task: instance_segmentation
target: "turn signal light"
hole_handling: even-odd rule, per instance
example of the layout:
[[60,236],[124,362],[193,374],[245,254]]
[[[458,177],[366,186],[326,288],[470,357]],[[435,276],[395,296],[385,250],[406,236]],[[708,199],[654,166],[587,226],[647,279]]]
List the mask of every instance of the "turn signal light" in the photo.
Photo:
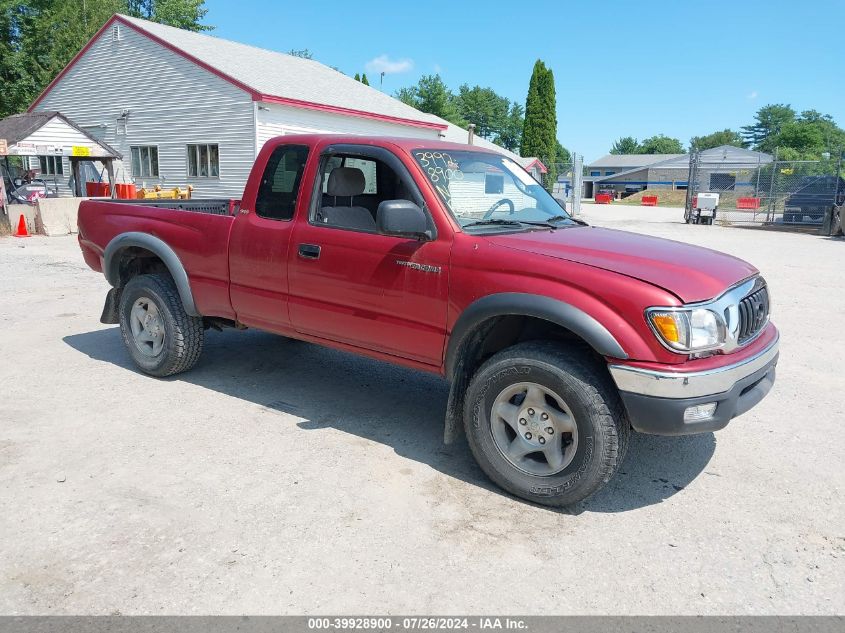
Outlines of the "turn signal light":
[[652,322],[663,338],[668,342],[677,343],[681,343],[681,334],[675,316],[671,313],[653,313],[651,317]]

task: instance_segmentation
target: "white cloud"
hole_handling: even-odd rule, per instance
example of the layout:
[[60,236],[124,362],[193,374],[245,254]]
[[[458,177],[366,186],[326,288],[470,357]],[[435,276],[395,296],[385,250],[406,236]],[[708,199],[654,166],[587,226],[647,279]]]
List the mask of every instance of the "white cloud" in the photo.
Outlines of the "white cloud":
[[442,68],[439,64],[435,63],[433,67],[435,73],[439,73],[438,74],[442,72]]
[[757,98],[758,97],[758,93],[756,90],[752,90],[747,96],[747,99],[752,100]]
[[388,55],[383,54],[367,62],[365,66],[366,71],[372,74],[378,74],[383,72],[386,74],[394,74],[406,72],[413,68],[413,61],[407,58],[391,60]]

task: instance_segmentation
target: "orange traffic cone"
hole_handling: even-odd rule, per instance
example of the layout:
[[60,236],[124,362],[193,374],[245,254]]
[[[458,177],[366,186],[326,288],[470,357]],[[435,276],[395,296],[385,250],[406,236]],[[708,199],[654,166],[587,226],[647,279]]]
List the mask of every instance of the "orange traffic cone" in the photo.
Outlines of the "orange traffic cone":
[[13,236],[16,237],[30,237],[25,218],[23,213],[19,217],[19,222],[16,231]]

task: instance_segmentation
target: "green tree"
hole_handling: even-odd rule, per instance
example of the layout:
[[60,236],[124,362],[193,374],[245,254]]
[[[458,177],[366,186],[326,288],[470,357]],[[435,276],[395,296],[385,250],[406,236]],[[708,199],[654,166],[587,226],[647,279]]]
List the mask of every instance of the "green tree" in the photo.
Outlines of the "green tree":
[[199,22],[206,13],[203,0],[65,0],[0,0],[0,117],[25,110],[44,88],[114,13],[124,13],[195,31],[211,29]]
[[499,130],[494,139],[495,143],[513,152],[518,152],[522,135],[524,119],[524,109],[522,105],[516,102],[511,102],[509,112],[502,126]]
[[684,150],[680,140],[660,134],[644,139],[640,144],[639,154],[682,154]]
[[570,163],[572,160],[571,154],[569,150],[563,146],[560,142],[556,140],[556,162],[560,164],[561,163]]
[[693,137],[690,141],[690,151],[694,150],[701,151],[725,145],[743,148],[747,146],[741,134],[733,130],[727,128],[707,135]]
[[508,99],[500,96],[493,89],[476,86],[470,88],[466,83],[460,86],[456,100],[456,104],[459,113],[464,120],[475,125],[476,134],[484,138],[489,139],[501,134],[502,130],[506,127],[508,120],[510,103]]
[[359,82],[361,81],[359,72],[354,75],[354,80]]
[[776,146],[775,138],[780,132],[782,127],[786,124],[795,121],[796,113],[790,105],[778,104],[770,104],[759,109],[755,116],[755,124],[743,126],[741,133],[746,142],[752,146],[757,151],[772,152]]
[[131,15],[156,22],[192,31],[202,31],[213,30],[211,26],[201,24],[201,21],[208,12],[204,5],[204,0],[126,0],[127,12]]
[[360,81],[365,85],[369,86],[370,84],[366,75],[366,73],[362,74]]
[[841,150],[845,145],[845,131],[838,126],[830,115],[826,115],[814,110],[805,110],[796,119],[782,124],[777,133],[767,138],[765,144],[766,151],[773,151],[777,149],[779,158],[786,160],[822,160],[823,154],[828,153],[832,156],[838,156]]
[[413,107],[417,107],[417,91],[415,86],[401,88],[396,91],[393,96],[404,103]]
[[622,137],[615,141],[610,151],[610,154],[618,155],[627,154],[635,154],[640,153],[640,145],[636,138],[629,136]]
[[541,60],[537,60],[533,69],[526,100],[524,125],[520,151],[522,156],[533,156],[539,158],[548,168],[544,184],[549,191],[556,180],[556,171],[555,167],[557,139],[556,98],[553,73]]
[[455,95],[446,86],[439,74],[421,76],[417,85],[400,89],[394,96],[405,103],[421,111],[438,116],[454,124],[462,126],[466,125],[457,108]]
[[307,48],[302,49],[293,49],[289,50],[287,54],[292,56],[310,60],[313,59],[313,53]]

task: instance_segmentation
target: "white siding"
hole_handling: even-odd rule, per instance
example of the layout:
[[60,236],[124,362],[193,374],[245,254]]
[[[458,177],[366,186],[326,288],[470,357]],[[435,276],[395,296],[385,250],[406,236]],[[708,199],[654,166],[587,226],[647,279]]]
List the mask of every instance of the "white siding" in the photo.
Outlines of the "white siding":
[[261,103],[257,111],[257,134],[259,151],[269,138],[289,134],[314,133],[336,133],[360,135],[379,135],[437,139],[439,131],[435,130],[359,117],[342,115],[275,104]]
[[[514,203],[516,211],[525,208],[530,208],[536,206],[536,201],[528,197],[519,190],[509,176],[505,176],[503,180],[503,192],[499,194],[489,194],[485,193],[486,174],[477,172],[463,173],[462,178],[449,181],[449,188],[453,209],[461,214],[480,218],[495,204],[503,199],[509,199]],[[507,204],[499,207],[496,217],[507,217],[501,215],[507,213],[511,210]]]
[[[247,93],[124,25],[120,25],[121,39],[113,42],[111,29],[105,31],[37,106],[37,110],[58,110],[96,137],[101,139],[123,154],[125,160],[114,163],[118,183],[136,181],[131,172],[130,145],[153,145],[158,147],[160,178],[137,179],[136,184],[175,186],[194,185],[196,197],[240,197],[255,155],[255,134],[252,100]],[[220,178],[187,178],[187,147],[189,143],[217,143],[220,151]],[[117,120],[125,108],[130,110],[125,133],[117,134]]]

